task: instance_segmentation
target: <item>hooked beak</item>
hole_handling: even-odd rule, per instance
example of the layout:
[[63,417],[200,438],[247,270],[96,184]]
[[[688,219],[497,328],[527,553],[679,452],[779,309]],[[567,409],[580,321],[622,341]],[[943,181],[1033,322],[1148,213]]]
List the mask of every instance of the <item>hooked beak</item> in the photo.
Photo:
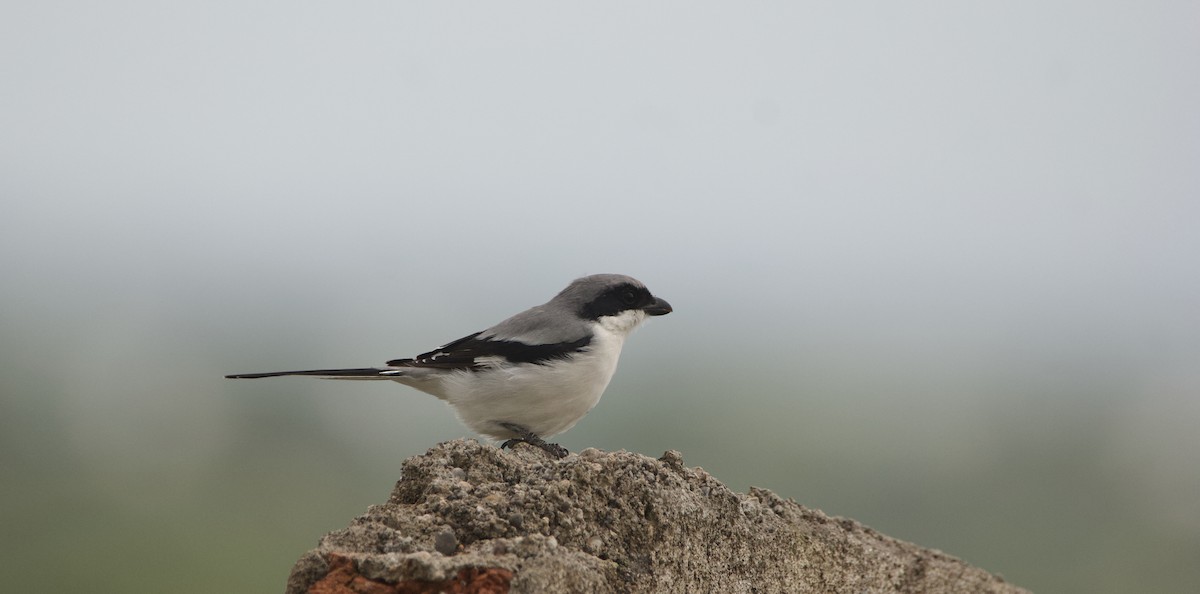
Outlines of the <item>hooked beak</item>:
[[643,311],[650,316],[658,316],[667,314],[673,311],[672,306],[666,301],[660,298],[655,298],[653,303],[643,308]]

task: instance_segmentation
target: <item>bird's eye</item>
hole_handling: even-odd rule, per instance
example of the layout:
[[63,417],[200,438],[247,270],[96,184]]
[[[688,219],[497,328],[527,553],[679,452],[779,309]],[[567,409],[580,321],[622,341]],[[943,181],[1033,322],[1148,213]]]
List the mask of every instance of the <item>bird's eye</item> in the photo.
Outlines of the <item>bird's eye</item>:
[[626,290],[621,292],[620,297],[621,301],[625,304],[631,306],[636,304],[638,299],[636,293],[631,290]]

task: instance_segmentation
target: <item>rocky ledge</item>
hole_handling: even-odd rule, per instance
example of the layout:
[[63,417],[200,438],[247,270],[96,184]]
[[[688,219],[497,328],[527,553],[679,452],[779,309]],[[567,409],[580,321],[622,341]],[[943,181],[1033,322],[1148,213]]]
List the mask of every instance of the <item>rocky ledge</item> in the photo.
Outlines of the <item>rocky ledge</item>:
[[373,594],[543,592],[693,592],[950,593],[1017,593],[1026,591],[946,554],[890,538],[849,519],[830,517],[755,487],[747,494],[735,493],[700,468],[685,468],[681,455],[671,450],[658,459],[623,451],[610,453],[589,449],[557,461],[529,446],[504,451],[470,440],[454,440],[405,461],[401,477],[386,504],[372,506],[346,528],[328,534],[296,563],[288,582],[288,594]]

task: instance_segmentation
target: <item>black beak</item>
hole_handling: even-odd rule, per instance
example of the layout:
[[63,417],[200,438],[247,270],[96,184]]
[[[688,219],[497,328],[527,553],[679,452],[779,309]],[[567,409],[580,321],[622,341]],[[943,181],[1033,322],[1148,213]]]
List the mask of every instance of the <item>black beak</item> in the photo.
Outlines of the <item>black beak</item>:
[[671,305],[666,301],[660,298],[655,298],[654,302],[646,307],[642,308],[647,315],[654,316],[664,315],[672,312],[673,310]]

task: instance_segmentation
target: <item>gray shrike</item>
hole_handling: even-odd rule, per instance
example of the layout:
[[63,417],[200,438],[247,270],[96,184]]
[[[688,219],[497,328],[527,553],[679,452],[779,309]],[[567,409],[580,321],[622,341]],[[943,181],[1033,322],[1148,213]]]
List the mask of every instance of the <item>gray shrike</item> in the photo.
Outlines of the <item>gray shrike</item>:
[[393,380],[446,400],[464,424],[476,432],[497,439],[506,439],[501,448],[522,442],[536,446],[559,458],[568,455],[566,449],[541,439],[567,431],[596,405],[614,373],[625,338],[649,316],[665,315],[673,311],[669,303],[652,295],[640,281],[624,275],[602,274],[578,278],[548,302],[519,313],[488,329],[467,336],[416,357],[388,361],[384,367],[290,371],[230,375],[226,378],[258,378],[293,375],[312,376],[328,379]]

